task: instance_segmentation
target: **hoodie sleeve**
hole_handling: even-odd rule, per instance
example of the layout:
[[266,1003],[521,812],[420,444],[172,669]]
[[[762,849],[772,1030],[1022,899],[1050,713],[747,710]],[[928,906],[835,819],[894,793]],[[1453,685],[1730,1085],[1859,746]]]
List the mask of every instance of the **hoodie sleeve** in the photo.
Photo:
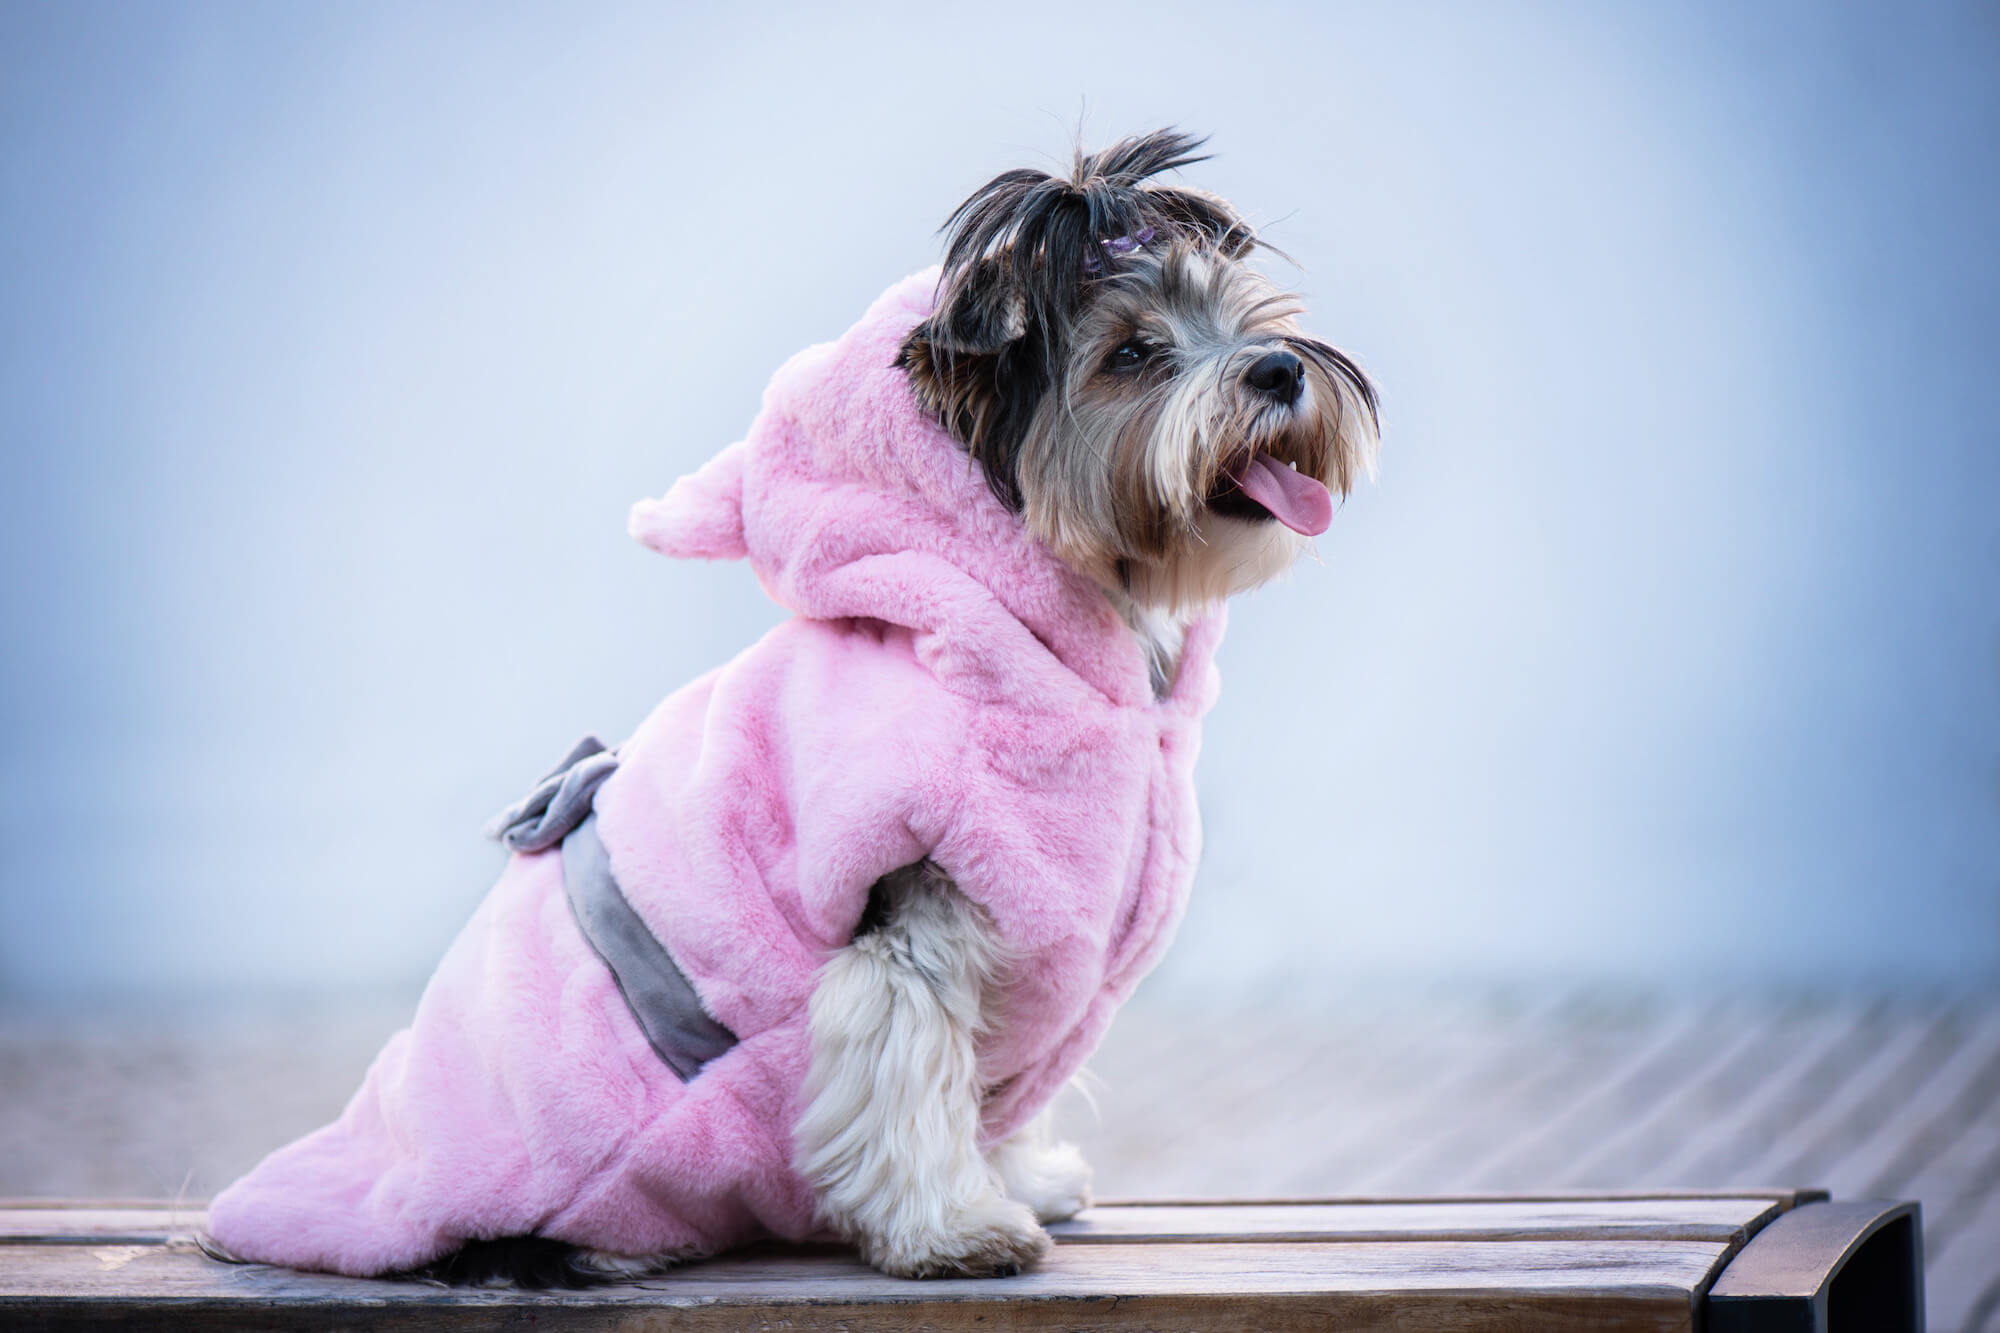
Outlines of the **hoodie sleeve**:
[[671,696],[621,749],[621,764],[596,797],[599,828],[621,888],[690,979],[713,1017],[742,1037],[782,1021],[803,1003],[822,958],[851,938],[877,877],[931,854],[937,828],[954,802],[956,757],[968,732],[961,704],[922,668],[908,644],[908,633],[875,622],[799,620],[783,623],[732,662]]

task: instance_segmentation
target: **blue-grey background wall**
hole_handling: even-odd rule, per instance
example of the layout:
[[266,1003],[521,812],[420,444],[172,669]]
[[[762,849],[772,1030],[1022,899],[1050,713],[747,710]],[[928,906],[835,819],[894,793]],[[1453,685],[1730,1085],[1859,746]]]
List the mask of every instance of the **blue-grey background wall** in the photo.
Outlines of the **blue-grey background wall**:
[[619,736],[663,693],[744,645],[776,616],[740,567],[675,567],[626,542],[623,511],[741,433],[769,371],[799,346],[836,335],[887,282],[930,261],[944,214],[995,170],[1061,159],[1080,110],[1092,141],[1168,123],[1213,132],[1217,159],[1192,177],[1235,198],[1304,269],[1273,268],[1379,379],[1386,402],[1382,477],[1349,501],[1312,563],[1237,606],[1202,765],[1210,848],[1168,984],[1283,970],[1362,975],[1990,983],[2000,976],[2000,375],[2000,172],[2000,23],[1989,5],[884,6],[0,4],[0,624],[0,990],[19,998],[409,984],[422,977],[498,867],[477,827],[587,728]]

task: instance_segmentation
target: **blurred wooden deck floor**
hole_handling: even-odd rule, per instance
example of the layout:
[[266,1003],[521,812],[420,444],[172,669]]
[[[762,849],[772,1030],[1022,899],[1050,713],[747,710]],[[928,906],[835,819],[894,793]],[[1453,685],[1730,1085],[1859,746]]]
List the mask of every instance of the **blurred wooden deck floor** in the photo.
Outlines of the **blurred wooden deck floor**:
[[[1940,1333],[2000,1333],[2000,998],[1610,998],[1595,992],[1517,993],[1300,1004],[1293,995],[1236,996],[1212,1007],[1144,996],[1121,1017],[1092,1066],[1097,1115],[1074,1093],[1059,1106],[1062,1125],[1095,1162],[1099,1196],[1120,1198],[1380,1196],[1819,1185],[1841,1198],[1919,1198],[1924,1205],[1930,1327]],[[275,1145],[334,1116],[382,1039],[403,1020],[402,1004],[212,1020],[0,1017],[0,1197],[205,1198]]]

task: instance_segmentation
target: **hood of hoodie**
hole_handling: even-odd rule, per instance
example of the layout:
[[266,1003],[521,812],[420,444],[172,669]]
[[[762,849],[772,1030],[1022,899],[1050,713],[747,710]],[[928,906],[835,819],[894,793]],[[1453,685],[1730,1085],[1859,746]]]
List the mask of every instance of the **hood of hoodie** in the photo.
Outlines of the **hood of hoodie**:
[[926,665],[954,690],[982,697],[1044,697],[1052,704],[1081,686],[1123,706],[1149,703],[1152,691],[1138,646],[1102,591],[1031,539],[1022,520],[999,501],[970,455],[918,405],[896,358],[906,333],[930,314],[939,271],[934,267],[895,284],[840,339],[799,352],[775,374],[748,434],[655,500],[642,501],[630,512],[630,533],[654,551],[679,558],[747,559],[769,596],[796,614],[819,619],[871,618],[913,630]]

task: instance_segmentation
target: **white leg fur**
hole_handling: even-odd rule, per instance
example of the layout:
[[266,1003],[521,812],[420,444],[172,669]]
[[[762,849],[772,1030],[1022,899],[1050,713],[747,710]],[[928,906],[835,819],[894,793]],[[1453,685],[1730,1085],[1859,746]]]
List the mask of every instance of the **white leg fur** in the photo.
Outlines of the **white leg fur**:
[[1090,1205],[1091,1169],[1074,1143],[1054,1141],[1046,1111],[1013,1136],[988,1151],[988,1160],[1000,1177],[1004,1194],[1028,1207],[1042,1223],[1066,1220]]
[[980,1099],[975,1047],[983,999],[1005,964],[986,918],[934,866],[919,862],[882,880],[886,922],[837,953],[822,970],[809,1010],[810,1063],[805,1109],[795,1130],[794,1165],[817,1191],[822,1220],[858,1245],[869,1262],[892,1275],[911,1277],[1008,1274],[1044,1255],[1050,1243],[1028,1204],[1009,1198],[978,1146]]

